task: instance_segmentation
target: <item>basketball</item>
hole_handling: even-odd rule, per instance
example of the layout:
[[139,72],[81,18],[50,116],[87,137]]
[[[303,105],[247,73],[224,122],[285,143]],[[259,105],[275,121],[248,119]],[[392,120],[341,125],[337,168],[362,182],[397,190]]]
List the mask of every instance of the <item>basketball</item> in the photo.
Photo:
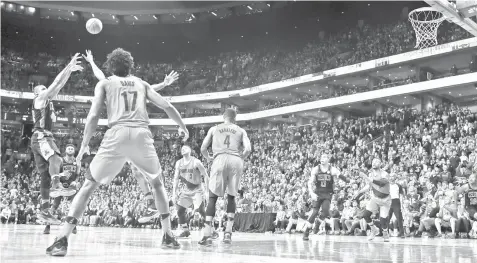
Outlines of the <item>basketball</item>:
[[102,22],[97,18],[92,18],[87,21],[86,26],[87,31],[92,34],[96,34],[100,33],[103,27]]

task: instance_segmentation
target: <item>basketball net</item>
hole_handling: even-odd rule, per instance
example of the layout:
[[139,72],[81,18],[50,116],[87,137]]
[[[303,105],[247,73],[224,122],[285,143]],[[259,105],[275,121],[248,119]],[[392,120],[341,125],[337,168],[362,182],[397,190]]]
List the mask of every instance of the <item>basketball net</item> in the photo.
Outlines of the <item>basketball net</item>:
[[424,8],[415,9],[409,13],[409,19],[415,31],[416,35],[416,44],[415,48],[422,49],[435,46],[438,44],[437,37],[437,30],[441,23],[445,20],[445,16],[441,13],[433,8],[429,7],[422,7]]

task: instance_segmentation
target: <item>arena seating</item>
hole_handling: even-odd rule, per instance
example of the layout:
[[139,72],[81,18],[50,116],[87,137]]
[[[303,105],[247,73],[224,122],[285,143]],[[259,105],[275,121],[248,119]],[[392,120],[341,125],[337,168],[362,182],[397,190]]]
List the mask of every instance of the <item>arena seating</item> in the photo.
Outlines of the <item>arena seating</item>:
[[[230,51],[205,60],[185,61],[179,61],[169,64],[163,64],[152,61],[140,62],[136,67],[134,74],[146,80],[150,83],[161,83],[165,75],[172,70],[178,71],[181,75],[178,83],[162,91],[164,95],[180,95],[241,89],[283,80],[321,71],[405,52],[412,50],[415,41],[413,30],[408,22],[399,22],[394,24],[374,26],[366,25],[361,28],[357,27],[347,32],[329,36],[325,39],[316,41],[305,46],[298,46],[286,49],[269,49],[265,53],[259,49],[246,52]],[[33,55],[17,51],[16,47],[15,34],[9,34],[6,42],[2,44],[2,89],[29,91],[28,87],[22,86],[18,82],[19,76],[27,72],[35,72],[45,65],[52,76],[57,74],[69,58],[65,57],[55,57],[40,51]],[[62,91],[63,94],[92,95],[96,80],[90,68],[86,67],[82,73],[74,75]],[[468,33],[459,27],[452,24],[447,24],[440,29],[439,43],[445,43],[471,37]],[[104,61],[97,61],[97,65],[102,66]],[[342,47],[337,49],[337,42]]]
[[[361,119],[347,119],[333,125],[319,123],[301,127],[288,127],[284,125],[260,132],[249,131],[254,151],[247,161],[242,183],[242,191],[251,194],[242,196],[238,203],[239,211],[258,213],[279,213],[280,222],[296,217],[299,213],[297,206],[306,208],[310,201],[306,187],[311,168],[317,164],[319,153],[327,152],[333,155],[332,161],[351,181],[348,185],[341,181],[336,184],[336,194],[332,204],[337,221],[359,222],[360,211],[367,199],[351,200],[355,192],[363,186],[364,182],[352,172],[351,167],[356,165],[369,168],[374,157],[381,158],[386,170],[397,177],[399,183],[408,190],[404,203],[404,218],[408,226],[416,230],[419,223],[416,219],[429,217],[426,213],[432,208],[432,202],[420,200],[433,192],[438,201],[448,190],[448,184],[458,185],[463,182],[459,176],[468,161],[473,164],[476,156],[474,150],[476,141],[477,115],[466,109],[451,105],[442,104],[427,112],[418,112],[404,108],[390,109],[382,115]],[[15,151],[28,153],[28,138],[21,138],[18,130],[2,134],[2,197],[0,210],[5,222],[34,223],[39,192],[39,176],[30,158],[23,158]],[[139,226],[136,220],[145,208],[142,194],[126,166],[113,182],[96,192],[81,222],[86,225]],[[170,194],[174,162],[179,158],[180,140],[176,134],[162,134],[165,144],[157,149],[163,166],[166,186]],[[193,151],[197,155],[204,130],[195,134],[191,140]],[[58,138],[59,145],[78,141],[82,135],[77,134],[69,137]],[[67,210],[68,202],[63,201],[59,214]],[[92,144],[99,144],[102,134],[98,133]],[[278,224],[276,231],[284,230],[283,224]],[[224,206],[222,201],[218,203],[219,211]],[[202,159],[206,166],[210,165]]]

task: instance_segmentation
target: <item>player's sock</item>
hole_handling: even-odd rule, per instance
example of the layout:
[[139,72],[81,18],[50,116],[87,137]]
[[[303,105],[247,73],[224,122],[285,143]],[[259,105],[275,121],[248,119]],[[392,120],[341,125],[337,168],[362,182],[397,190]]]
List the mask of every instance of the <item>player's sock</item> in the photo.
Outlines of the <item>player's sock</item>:
[[232,233],[234,221],[234,215],[236,214],[232,213],[228,213],[228,220],[226,224],[226,231],[224,232],[227,232]]
[[168,213],[166,214],[161,214],[161,222],[163,233],[167,233],[169,236],[173,236],[171,229],[171,225],[170,214]]
[[204,229],[204,236],[206,237],[210,237],[212,233],[213,229],[212,228],[212,221],[213,217],[211,216],[206,216],[206,219]]

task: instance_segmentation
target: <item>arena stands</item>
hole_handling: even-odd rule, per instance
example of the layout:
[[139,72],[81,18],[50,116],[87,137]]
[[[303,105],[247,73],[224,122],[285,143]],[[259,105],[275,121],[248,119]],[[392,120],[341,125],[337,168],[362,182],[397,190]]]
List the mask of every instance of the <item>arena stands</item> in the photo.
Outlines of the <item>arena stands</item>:
[[[418,112],[404,108],[391,109],[381,116],[374,116],[363,119],[348,119],[334,125],[317,124],[300,127],[279,126],[265,132],[252,132],[250,136],[254,152],[247,162],[242,184],[242,190],[253,195],[244,198],[240,210],[261,213],[277,212],[284,207],[287,219],[293,218],[297,202],[307,208],[310,200],[305,187],[312,166],[317,163],[317,158],[322,153],[332,153],[332,162],[352,181],[348,184],[340,183],[335,187],[337,191],[332,204],[342,222],[333,233],[348,233],[355,220],[359,223],[360,215],[357,205],[363,207],[366,197],[351,200],[355,192],[365,184],[351,169],[355,164],[368,169],[373,158],[380,158],[386,168],[406,190],[404,214],[410,229],[417,232],[420,220],[428,218],[426,212],[439,207],[439,199],[448,192],[448,185],[460,185],[465,179],[460,174],[460,169],[467,169],[466,164],[474,162],[476,156],[474,150],[476,141],[477,117],[475,113],[455,105],[441,105],[427,112]],[[34,223],[37,203],[39,178],[30,159],[21,159],[16,156],[23,145],[18,131],[12,131],[8,134],[2,134],[2,156],[9,156],[2,167],[2,216],[11,211],[5,222]],[[110,185],[104,186],[94,196],[82,220],[83,225],[138,226],[137,219],[144,209],[143,196],[126,166],[119,175]],[[158,151],[163,167],[167,190],[170,194],[173,172],[173,162],[179,158],[179,138],[173,135]],[[201,134],[191,140],[194,151],[197,155]],[[59,215],[68,209],[66,200],[60,209]],[[74,137],[60,139],[60,141],[72,141]],[[349,219],[352,224],[343,224]]]

